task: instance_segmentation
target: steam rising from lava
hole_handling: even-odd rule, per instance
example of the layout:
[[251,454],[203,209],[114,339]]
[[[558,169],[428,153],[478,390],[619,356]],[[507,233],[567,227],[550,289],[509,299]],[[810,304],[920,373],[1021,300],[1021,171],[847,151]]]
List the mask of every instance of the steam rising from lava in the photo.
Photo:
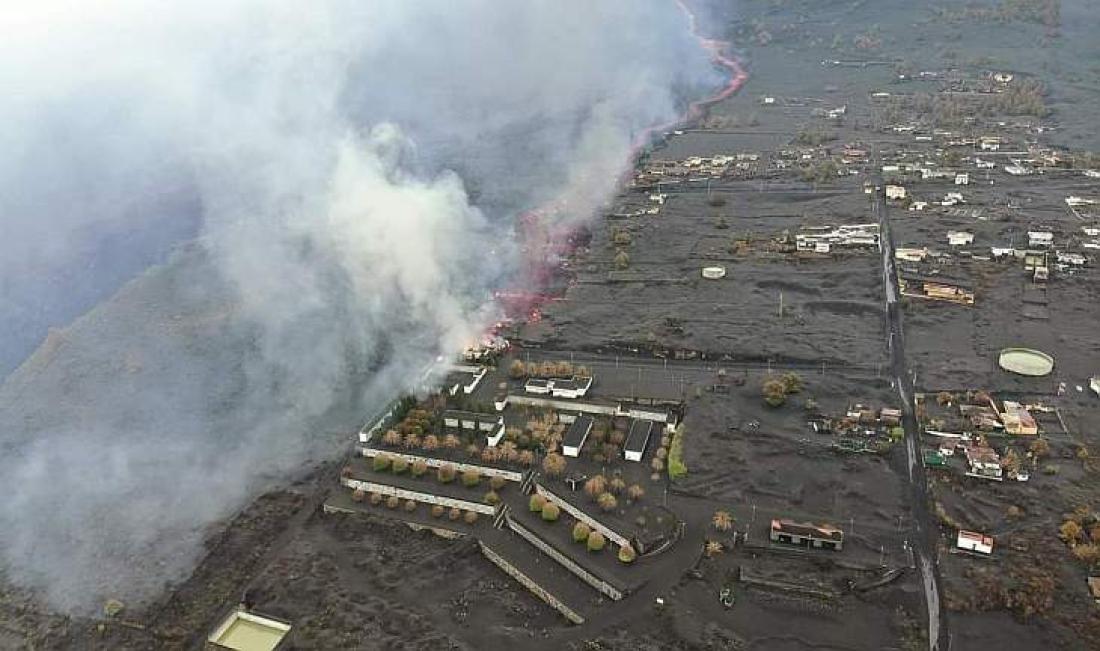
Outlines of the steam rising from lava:
[[364,410],[416,384],[416,371],[440,354],[450,354],[485,324],[488,290],[507,279],[517,263],[511,224],[517,210],[565,198],[572,218],[587,218],[626,168],[632,139],[646,127],[675,118],[678,90],[716,84],[715,74],[675,4],[667,0],[466,0],[432,3],[401,0],[292,2],[247,0],[164,3],[118,0],[89,3],[49,0],[9,9],[1,18],[0,86],[7,90],[0,116],[0,307],[14,317],[67,300],[66,286],[31,283],[46,276],[100,274],[105,240],[113,256],[141,258],[148,248],[198,236],[161,268],[153,269],[49,341],[0,387],[0,563],[8,579],[43,592],[56,606],[76,612],[94,609],[107,597],[144,600],[194,567],[208,527],[313,460],[335,457]]

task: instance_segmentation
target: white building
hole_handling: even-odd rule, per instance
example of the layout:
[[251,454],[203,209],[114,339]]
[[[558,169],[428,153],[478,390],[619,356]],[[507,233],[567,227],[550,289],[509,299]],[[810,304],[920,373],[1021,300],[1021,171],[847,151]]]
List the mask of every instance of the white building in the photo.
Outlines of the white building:
[[906,198],[907,194],[906,188],[904,186],[892,185],[886,185],[885,191],[887,199],[902,200]]
[[974,237],[973,233],[962,231],[948,231],[947,236],[948,242],[950,246],[964,246],[972,244]]
[[640,462],[644,455],[653,430],[653,421],[636,419],[632,423],[626,440],[624,446],[624,458],[629,461]]
[[955,185],[969,185],[970,181],[969,173],[956,173],[954,181]]
[[1053,233],[1048,231],[1028,231],[1028,235],[1029,247],[1036,248],[1051,246],[1053,241]]
[[565,433],[562,444],[562,451],[564,456],[577,458],[593,426],[593,420],[590,416],[584,415],[578,415]]
[[957,548],[968,551],[980,553],[986,555],[992,554],[994,542],[994,537],[975,532],[959,530],[957,540]]

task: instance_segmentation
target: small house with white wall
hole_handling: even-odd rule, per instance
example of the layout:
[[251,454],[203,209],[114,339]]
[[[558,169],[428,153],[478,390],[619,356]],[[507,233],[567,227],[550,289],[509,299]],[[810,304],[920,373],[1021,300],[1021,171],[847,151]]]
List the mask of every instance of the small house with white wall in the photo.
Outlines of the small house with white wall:
[[594,421],[591,416],[583,415],[578,415],[570,425],[565,434],[562,444],[562,449],[564,456],[571,457],[578,457],[588,436],[592,429]]
[[985,555],[991,555],[993,550],[994,541],[993,537],[981,533],[969,531],[959,530],[958,532],[956,545],[958,549],[979,553]]
[[624,447],[624,458],[629,461],[640,462],[644,456],[647,447],[653,431],[653,421],[636,419],[632,422]]
[[894,200],[905,200],[907,193],[905,186],[895,185],[887,185],[885,189],[886,198]]

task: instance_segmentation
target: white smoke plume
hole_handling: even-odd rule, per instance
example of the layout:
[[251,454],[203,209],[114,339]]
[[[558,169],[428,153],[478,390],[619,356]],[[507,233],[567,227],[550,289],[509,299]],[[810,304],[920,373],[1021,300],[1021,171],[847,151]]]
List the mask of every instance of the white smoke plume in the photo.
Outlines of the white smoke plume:
[[116,284],[175,246],[174,254],[65,329],[56,331],[0,388],[0,566],[9,580],[39,591],[58,608],[79,612],[97,608],[106,597],[145,600],[192,569],[210,526],[234,512],[263,489],[288,481],[309,462],[338,455],[365,411],[415,384],[417,371],[438,355],[450,355],[484,326],[490,289],[507,280],[517,264],[512,224],[517,211],[564,199],[573,219],[587,218],[608,195],[628,163],[632,142],[646,126],[675,118],[680,92],[713,84],[716,76],[673,0],[457,0],[444,2],[237,0],[177,2],[43,0],[0,11],[0,85],[6,92],[0,115],[0,297],[7,333],[34,336],[85,283]]

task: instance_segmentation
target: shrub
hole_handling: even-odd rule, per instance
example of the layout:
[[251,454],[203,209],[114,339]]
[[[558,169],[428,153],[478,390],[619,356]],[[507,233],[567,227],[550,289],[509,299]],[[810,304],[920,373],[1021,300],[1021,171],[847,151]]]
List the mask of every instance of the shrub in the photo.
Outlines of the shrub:
[[382,441],[385,445],[394,446],[401,444],[402,439],[401,435],[397,431],[390,429],[382,436]]
[[445,484],[454,481],[457,472],[456,467],[452,464],[442,464],[437,471],[437,478],[440,482]]
[[506,481],[503,477],[497,476],[492,476],[489,481],[490,486],[494,491],[498,491],[505,486]]
[[440,443],[439,438],[435,435],[429,435],[423,438],[422,445],[423,449],[429,451],[434,451],[440,447]]
[[340,476],[343,478],[349,478],[353,473],[353,469],[349,466],[344,466],[341,470]]
[[391,465],[391,471],[395,474],[401,474],[405,472],[409,467],[409,463],[403,458],[398,457],[394,459]]
[[596,475],[587,480],[584,485],[584,492],[590,497],[595,499],[601,494],[605,492],[607,487],[607,480],[601,475]]
[[654,458],[651,462],[651,468],[657,473],[661,472],[665,466],[664,462],[659,458]]
[[366,498],[366,492],[362,489],[356,489],[352,492],[351,496],[353,501],[358,502],[363,502]]
[[518,460],[520,464],[526,467],[530,467],[534,462],[534,453],[529,450],[523,450],[519,453]]
[[625,433],[620,430],[614,430],[609,437],[609,442],[617,446],[621,446],[625,440]]
[[522,379],[526,374],[526,366],[522,360],[517,359],[513,360],[509,368],[509,374],[514,379]]
[[392,458],[388,455],[384,454],[380,454],[375,456],[372,463],[373,469],[378,472],[384,471],[389,468],[392,462]]
[[1075,521],[1071,520],[1067,520],[1059,527],[1059,536],[1063,541],[1072,546],[1081,540],[1084,535],[1084,531],[1080,525]]
[[485,447],[481,452],[480,457],[483,462],[488,463],[494,463],[500,459],[501,455],[497,448],[489,447]]
[[668,464],[668,472],[669,478],[674,480],[687,475],[688,470],[683,461],[683,448],[684,432],[680,430],[673,438],[669,453]]
[[1076,546],[1073,550],[1073,554],[1078,560],[1083,562],[1090,566],[1095,565],[1100,561],[1100,545],[1096,544],[1084,544]]
[[560,516],[560,508],[555,504],[547,501],[543,506],[541,510],[541,516],[544,521],[551,522],[557,521]]
[[762,394],[766,404],[773,408],[781,406],[786,402],[786,387],[781,379],[773,378],[769,378],[762,384]]
[[442,443],[442,447],[449,449],[456,449],[460,447],[461,443],[460,439],[456,436],[452,434],[448,434],[443,438]]
[[456,507],[452,507],[448,512],[448,516],[449,520],[453,521],[457,521],[462,515],[462,511]]
[[667,459],[668,454],[668,450],[664,447],[659,447],[655,454],[655,458],[663,460]]
[[609,491],[613,494],[617,495],[622,493],[626,487],[626,482],[620,477],[615,477],[609,482],[608,487]]
[[411,512],[415,511],[417,507],[417,501],[410,499],[405,501],[404,506],[404,510],[407,512]]
[[400,504],[400,500],[398,497],[390,495],[386,500],[386,507],[390,509],[396,509]]
[[627,488],[626,493],[629,500],[634,501],[639,501],[645,494],[644,488],[637,484],[632,484]]
[[432,506],[431,511],[432,517],[436,518],[440,518],[444,514],[445,508],[441,505],[437,504]]
[[602,550],[606,544],[606,540],[603,534],[597,531],[595,532],[591,532],[587,538],[586,545],[589,551],[596,552]]
[[614,265],[617,270],[625,270],[629,268],[630,264],[630,257],[625,250],[619,250],[613,260]]
[[371,493],[368,498],[370,503],[376,506],[382,503],[383,497],[380,493]]
[[532,512],[541,512],[546,502],[545,496],[536,493],[532,495],[529,500],[529,510]]
[[405,436],[404,441],[404,447],[411,449],[418,448],[422,446],[422,440],[420,436],[415,433],[410,433]]
[[1030,445],[1030,451],[1036,459],[1041,459],[1050,455],[1050,445],[1046,439],[1037,439]]
[[546,456],[543,462],[543,469],[546,474],[552,477],[560,476],[564,471],[566,467],[566,459],[557,453],[551,453]]
[[629,545],[625,545],[619,548],[618,557],[619,561],[625,564],[632,563],[636,558],[636,551]]
[[466,451],[467,455],[471,458],[476,458],[480,456],[480,449],[478,445],[474,444],[467,445]]
[[478,485],[480,481],[480,474],[475,470],[470,469],[463,472],[462,475],[461,480],[464,486],[469,487],[474,487]]
[[606,512],[613,511],[617,506],[617,500],[614,495],[608,492],[603,492],[597,499],[597,503],[601,509]]
[[801,378],[797,373],[789,372],[781,376],[780,380],[783,384],[786,394],[792,394],[800,392],[803,387],[803,382]]
[[591,532],[591,527],[587,524],[583,522],[577,522],[574,526],[572,532],[573,540],[576,542],[585,542],[590,534]]
[[427,463],[423,460],[417,460],[411,465],[410,470],[411,474],[415,477],[421,477],[427,472],[428,468]]
[[490,490],[484,496],[483,501],[488,505],[495,506],[501,502],[500,498],[498,494],[494,491]]
[[479,513],[475,511],[466,511],[463,517],[465,522],[472,525],[478,521]]

